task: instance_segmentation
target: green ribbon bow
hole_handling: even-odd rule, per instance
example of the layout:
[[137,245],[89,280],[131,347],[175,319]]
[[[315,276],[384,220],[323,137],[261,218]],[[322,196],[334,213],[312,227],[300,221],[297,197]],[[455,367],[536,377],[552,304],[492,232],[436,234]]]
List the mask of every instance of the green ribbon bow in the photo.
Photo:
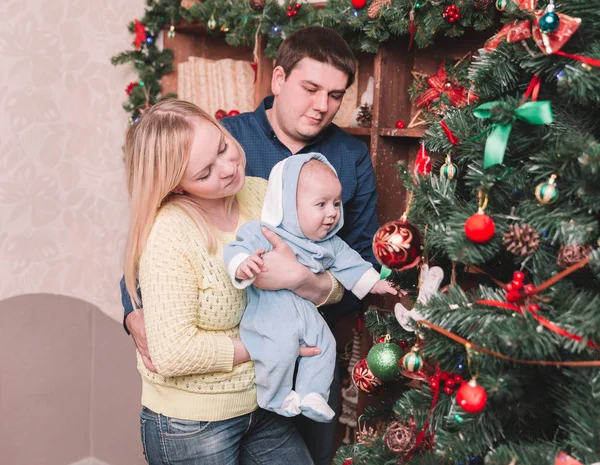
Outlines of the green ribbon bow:
[[[522,120],[534,125],[549,124],[554,121],[550,101],[529,101],[514,110],[513,119],[509,124],[495,124],[491,127],[491,131],[486,142],[484,154],[484,168],[502,163],[512,127],[512,123],[517,119]],[[474,110],[474,115],[478,118],[485,119],[490,117],[492,108],[502,103],[498,101],[493,101],[482,105]]]

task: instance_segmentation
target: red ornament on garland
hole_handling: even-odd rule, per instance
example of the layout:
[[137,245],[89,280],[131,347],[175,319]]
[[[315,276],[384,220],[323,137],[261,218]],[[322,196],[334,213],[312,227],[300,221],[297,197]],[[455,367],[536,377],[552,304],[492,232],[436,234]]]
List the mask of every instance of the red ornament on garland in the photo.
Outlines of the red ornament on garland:
[[458,8],[456,4],[452,4],[445,7],[444,10],[443,16],[448,22],[453,23],[457,22],[460,18],[460,13]]
[[415,177],[419,176],[425,176],[431,173],[432,166],[431,163],[431,159],[428,153],[425,148],[423,140],[420,145],[414,165],[413,173]]
[[222,119],[227,116],[227,112],[224,110],[220,109],[216,111],[215,115],[215,119],[218,120]]
[[134,21],[134,35],[135,35],[133,44],[134,42],[137,51],[141,49],[141,45],[146,41],[146,30],[144,24],[140,23],[137,19],[135,20]]
[[476,243],[484,243],[490,240],[495,235],[495,224],[492,218],[484,213],[481,208],[477,213],[468,218],[464,226],[465,233],[468,239]]
[[357,9],[361,9],[365,7],[367,2],[367,0],[352,0],[352,6]]
[[421,255],[421,248],[422,240],[421,235],[418,229],[407,221],[404,215],[400,220],[389,222],[380,227],[374,237],[372,246],[374,254],[378,261],[383,265],[391,269],[404,270],[414,267],[419,263]]
[[131,94],[135,87],[136,87],[140,84],[137,82],[130,82],[127,86],[125,90],[125,91],[128,96]]
[[400,129],[404,129],[405,128],[405,124],[403,120],[398,120],[395,124],[396,128]]
[[487,401],[487,393],[484,388],[478,385],[474,379],[464,384],[457,390],[456,399],[459,406],[465,411],[469,413],[478,413],[484,409]]
[[240,114],[241,113],[237,110],[232,110],[227,113],[227,116],[235,116]]
[[382,381],[375,377],[368,367],[366,358],[363,358],[356,363],[352,371],[352,379],[355,386],[360,390],[368,394],[373,395],[380,394],[383,390],[383,385]]

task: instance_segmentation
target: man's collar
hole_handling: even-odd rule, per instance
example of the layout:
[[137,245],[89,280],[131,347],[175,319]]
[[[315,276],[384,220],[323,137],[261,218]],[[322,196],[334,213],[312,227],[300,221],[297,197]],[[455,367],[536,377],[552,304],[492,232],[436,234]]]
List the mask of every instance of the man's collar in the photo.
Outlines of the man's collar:
[[[267,117],[266,111],[271,109],[273,106],[274,96],[270,95],[272,96],[265,97],[261,103],[256,109],[254,113],[257,120],[263,130],[267,136],[271,138],[276,135]],[[329,126],[316,136],[305,144],[305,148],[318,142],[322,139],[323,135],[329,128]],[[301,151],[305,149],[303,148]]]

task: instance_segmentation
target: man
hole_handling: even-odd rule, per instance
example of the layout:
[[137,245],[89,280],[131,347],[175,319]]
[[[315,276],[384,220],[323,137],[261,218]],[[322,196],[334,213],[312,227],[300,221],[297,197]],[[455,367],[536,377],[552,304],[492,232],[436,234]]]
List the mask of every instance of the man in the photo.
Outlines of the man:
[[[299,153],[318,152],[323,154],[336,170],[343,189],[344,226],[338,235],[343,239],[365,259],[376,264],[371,247],[371,241],[378,227],[376,212],[377,197],[374,172],[366,144],[349,135],[331,123],[341,105],[346,90],[355,79],[355,59],[348,45],[340,35],[331,29],[315,26],[302,29],[287,38],[280,47],[275,63],[271,85],[273,96],[265,98],[255,111],[220,121],[244,148],[247,160],[246,175],[267,179],[274,165],[289,156]],[[334,453],[333,446],[336,424],[335,420],[330,423],[316,423],[300,415],[297,419],[297,427],[304,438],[316,465],[329,465]],[[147,367],[152,369],[144,333],[142,310],[138,309],[132,312],[129,296],[124,294],[125,326],[131,333]],[[321,307],[322,314],[331,326],[343,315],[358,310],[358,301],[347,291],[339,304]],[[269,289],[269,274],[286,273],[285,261],[267,254],[264,258],[268,271],[254,283],[259,287]],[[339,411],[339,374],[337,369],[331,389],[329,403],[334,410]],[[289,257],[289,252],[279,241],[274,252]]]

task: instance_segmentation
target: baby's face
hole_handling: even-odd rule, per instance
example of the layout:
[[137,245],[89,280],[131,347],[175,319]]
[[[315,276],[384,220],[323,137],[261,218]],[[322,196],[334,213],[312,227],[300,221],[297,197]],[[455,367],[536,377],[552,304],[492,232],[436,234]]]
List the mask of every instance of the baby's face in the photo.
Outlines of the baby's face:
[[300,175],[297,194],[297,211],[300,228],[305,236],[312,240],[321,240],[336,226],[340,219],[340,213],[342,189],[340,182],[333,172],[329,169],[309,170],[303,170]]

